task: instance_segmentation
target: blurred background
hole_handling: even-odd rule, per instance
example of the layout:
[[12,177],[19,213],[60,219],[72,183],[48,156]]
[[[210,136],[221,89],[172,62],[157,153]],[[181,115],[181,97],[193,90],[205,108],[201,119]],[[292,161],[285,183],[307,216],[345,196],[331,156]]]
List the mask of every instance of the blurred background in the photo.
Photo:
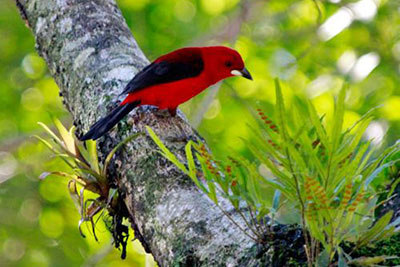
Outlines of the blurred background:
[[[268,0],[119,0],[118,3],[138,43],[151,61],[159,55],[184,46],[226,45],[236,48],[242,55],[254,78],[253,82],[233,78],[206,91],[181,107],[191,123],[205,137],[215,154],[224,155],[229,148],[246,155],[246,150],[240,138],[250,138],[249,124],[255,124],[248,107],[261,108],[268,114],[273,114],[274,94],[273,78],[279,77],[282,81],[287,106],[294,96],[307,96],[312,100],[321,114],[327,114],[328,122],[333,109],[333,98],[345,81],[351,85],[346,101],[347,107],[345,125],[349,126],[374,106],[375,121],[369,127],[365,138],[374,138],[373,145],[383,148],[394,143],[400,136],[400,2],[385,0],[302,0],[296,1]],[[70,126],[71,120],[61,103],[56,85],[48,73],[45,63],[35,52],[33,36],[23,23],[13,1],[0,1],[0,248],[0,266],[154,266],[151,256],[145,254],[137,240],[129,244],[127,260],[122,261],[118,250],[112,248],[110,235],[102,224],[98,224],[99,243],[89,233],[86,238],[80,237],[77,226],[80,216],[69,197],[66,185],[68,181],[57,177],[49,177],[39,182],[38,176],[44,171],[65,168],[59,160],[53,158],[47,149],[30,136],[43,134],[38,121],[51,124],[49,112],[58,116],[65,125]]]

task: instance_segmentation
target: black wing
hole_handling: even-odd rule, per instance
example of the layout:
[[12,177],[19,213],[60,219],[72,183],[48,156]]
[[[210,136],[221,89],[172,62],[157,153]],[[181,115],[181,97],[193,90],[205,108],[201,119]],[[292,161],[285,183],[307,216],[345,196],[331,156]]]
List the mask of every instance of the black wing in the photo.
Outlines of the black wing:
[[121,95],[131,93],[154,85],[172,82],[187,78],[198,76],[204,68],[204,63],[202,59],[201,52],[197,50],[193,51],[186,49],[182,49],[171,53],[157,60],[146,67],[135,76],[127,85],[121,94]]

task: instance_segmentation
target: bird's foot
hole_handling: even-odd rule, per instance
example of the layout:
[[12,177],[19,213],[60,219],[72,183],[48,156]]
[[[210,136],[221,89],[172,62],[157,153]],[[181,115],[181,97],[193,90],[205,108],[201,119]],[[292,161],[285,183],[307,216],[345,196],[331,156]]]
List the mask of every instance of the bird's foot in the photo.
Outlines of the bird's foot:
[[175,117],[177,112],[177,108],[176,107],[174,108],[168,108],[168,110],[171,116],[174,117]]
[[157,114],[158,117],[162,118],[175,117],[177,113],[177,108],[169,108],[167,109],[159,109],[156,114]]
[[170,117],[170,113],[166,110],[158,109],[155,114],[157,114],[155,115],[159,118],[163,118],[162,119],[168,118]]

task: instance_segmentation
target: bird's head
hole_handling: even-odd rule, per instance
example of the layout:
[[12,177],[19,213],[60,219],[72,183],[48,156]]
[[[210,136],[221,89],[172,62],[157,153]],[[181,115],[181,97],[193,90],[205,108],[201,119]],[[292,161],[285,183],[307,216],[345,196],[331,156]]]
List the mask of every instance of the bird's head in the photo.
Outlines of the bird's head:
[[227,47],[221,46],[215,46],[213,47],[206,47],[204,50],[205,57],[204,58],[206,66],[212,70],[213,75],[216,80],[219,80],[234,76],[241,76],[252,81],[252,77],[248,70],[245,67],[243,60],[241,56],[238,52],[233,49]]

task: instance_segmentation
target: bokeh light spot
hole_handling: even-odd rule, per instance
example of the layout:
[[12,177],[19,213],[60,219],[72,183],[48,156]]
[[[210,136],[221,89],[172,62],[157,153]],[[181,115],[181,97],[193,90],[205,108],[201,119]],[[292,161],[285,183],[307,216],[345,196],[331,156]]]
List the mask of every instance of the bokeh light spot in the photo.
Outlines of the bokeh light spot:
[[35,267],[39,267],[43,266],[44,267],[49,265],[49,258],[46,252],[39,250],[34,249],[36,250],[31,250],[29,253],[29,257],[31,262]]
[[367,21],[372,20],[375,16],[377,12],[378,7],[380,0],[361,0],[360,1],[353,3],[347,5],[342,7],[322,24],[318,30],[318,35],[322,40],[326,41],[332,38],[338,34],[351,25],[354,20]]
[[241,78],[240,78],[235,81],[235,87],[234,87],[236,92],[240,97],[245,98],[251,97],[257,90],[257,84],[260,83],[260,80],[249,82],[248,80]]
[[242,140],[246,140],[247,139],[249,134],[247,125],[246,124],[246,120],[240,120],[236,119],[235,123],[231,123],[230,125],[225,125],[229,128],[224,132],[225,135],[224,140],[225,138],[227,144],[226,146],[235,150],[236,151],[240,151],[244,149],[244,144]]
[[351,76],[354,81],[360,81],[366,78],[378,65],[380,61],[380,57],[377,53],[373,52],[364,55],[359,58],[355,63],[350,73]]
[[321,116],[325,114],[329,115],[330,114],[332,113],[334,106],[334,101],[332,95],[328,92],[327,92],[313,99],[312,98],[312,103],[313,103],[319,115]]
[[45,74],[46,66],[44,60],[36,54],[31,53],[27,55],[26,55],[22,62],[22,67],[25,73],[29,78],[33,79],[37,79],[43,76],[44,72]]
[[5,241],[3,245],[3,255],[8,259],[12,261],[17,261],[21,259],[25,253],[26,248],[24,243],[22,241],[15,239],[10,238]]
[[304,1],[299,1],[292,6],[291,9],[292,14],[294,15],[292,19],[295,21],[295,24],[303,26],[304,22],[313,23],[314,23],[318,15],[318,12],[316,8],[314,3],[312,1],[302,0]]
[[362,117],[357,113],[353,111],[347,111],[349,110],[345,111],[344,116],[343,125],[343,129],[348,129],[350,127]]
[[225,8],[225,1],[223,0],[201,0],[201,5],[204,11],[209,14],[212,15],[217,15],[223,12]]
[[365,137],[367,140],[371,140],[371,143],[376,146],[380,146],[381,145],[385,135],[387,131],[387,124],[383,122],[374,121],[370,123],[370,124],[367,128],[365,133]]
[[202,123],[202,127],[211,135],[216,135],[221,132],[225,130],[225,126],[226,122],[224,115],[223,117],[221,112],[220,114],[219,112],[218,116],[217,116],[211,120],[203,120]]
[[63,197],[65,193],[66,187],[61,183],[59,182],[61,181],[56,179],[60,177],[52,177],[50,176],[40,182],[39,191],[41,196],[48,201],[52,202],[56,202],[60,201]]
[[400,41],[399,41],[395,43],[392,48],[392,53],[395,59],[396,58],[398,60],[400,60]]
[[220,113],[221,109],[221,105],[219,100],[218,99],[214,99],[211,104],[209,108],[205,114],[204,113],[204,118],[207,119],[212,119],[214,118]]
[[382,108],[383,116],[389,120],[400,120],[400,108],[399,110],[400,104],[400,96],[393,96],[386,100]]
[[20,215],[25,219],[28,221],[33,222],[37,221],[39,217],[41,210],[41,206],[40,202],[36,199],[26,199],[22,204],[20,210]]
[[16,171],[18,166],[18,162],[17,161],[12,154],[11,154],[7,152],[1,152],[0,150],[0,183],[1,183],[10,178],[14,175]]
[[246,38],[242,37],[238,39],[234,45],[234,49],[236,49],[240,54],[243,60],[246,61],[247,58],[249,54],[249,42],[251,41]]
[[149,0],[121,0],[117,1],[121,4],[121,6],[125,7],[129,9],[136,10],[140,10],[142,9],[148,4]]
[[40,109],[43,104],[44,100],[44,98],[41,92],[36,88],[29,88],[22,93],[21,99],[21,103],[24,108],[30,111],[35,111]]
[[0,119],[0,137],[7,136],[15,135],[18,130],[18,128],[16,124],[10,119],[12,118],[8,119],[4,118],[6,119]]
[[54,209],[44,209],[40,215],[39,223],[42,233],[51,238],[56,238],[60,236],[63,233],[64,229],[64,219],[60,212],[58,210]]
[[62,104],[62,101],[60,101],[59,93],[59,89],[57,85],[54,80],[50,77],[46,77],[42,79],[41,79],[35,83],[35,87],[40,89],[41,94],[44,98],[45,103],[48,103],[55,104],[53,103]]
[[352,68],[356,62],[357,58],[356,53],[353,51],[355,50],[347,50],[340,56],[337,62],[337,67],[340,72],[344,74],[347,74]]
[[291,53],[284,49],[278,49],[273,55],[271,61],[270,66],[270,72],[274,77],[278,77],[283,80],[287,80],[291,78],[295,73],[297,69],[297,64],[296,59]]
[[377,4],[378,0],[362,0],[355,3],[352,3],[348,5],[350,7],[353,12],[354,16],[355,19],[365,21],[369,21],[373,19],[377,12],[378,7]]
[[190,2],[186,0],[179,0],[175,2],[174,13],[177,19],[184,22],[189,22],[192,20],[196,13],[196,7]]
[[316,97],[324,93],[332,88],[333,84],[333,77],[330,75],[321,75],[307,85],[306,91],[309,97],[311,98]]
[[322,24],[318,30],[318,34],[321,39],[325,41],[326,41],[332,38],[338,34],[350,25],[354,19],[352,11],[348,8],[346,7],[342,7],[334,14],[330,17]]

